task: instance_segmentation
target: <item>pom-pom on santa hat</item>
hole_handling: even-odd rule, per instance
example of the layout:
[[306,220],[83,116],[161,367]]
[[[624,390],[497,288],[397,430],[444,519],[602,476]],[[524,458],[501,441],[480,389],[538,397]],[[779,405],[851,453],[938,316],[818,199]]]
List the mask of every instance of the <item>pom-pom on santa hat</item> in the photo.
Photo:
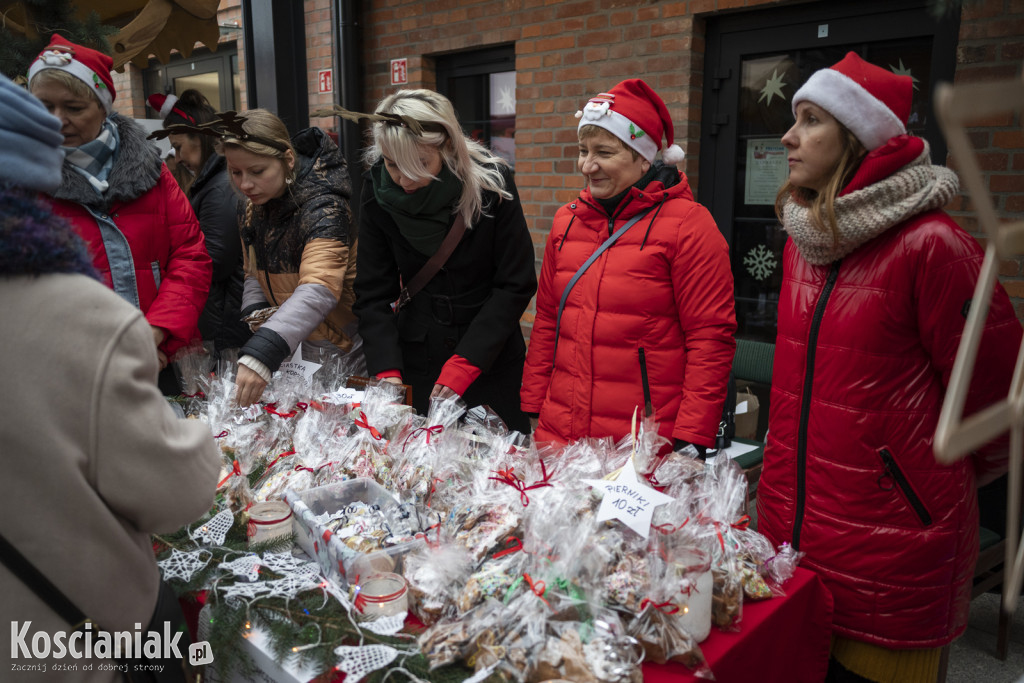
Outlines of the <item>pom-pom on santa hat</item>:
[[111,75],[113,61],[111,57],[99,51],[75,44],[55,33],[50,42],[31,65],[28,74],[29,83],[36,74],[45,69],[59,69],[67,72],[85,83],[99,99],[107,113],[111,111],[113,102],[116,96]]
[[666,163],[679,164],[685,157],[683,150],[674,143],[674,129],[668,110],[662,99],[642,79],[629,79],[619,83],[606,93],[602,93],[591,99],[575,116],[580,119],[578,129],[590,124],[606,129],[649,161],[653,162],[661,146],[663,134],[668,144],[663,150],[662,158]]
[[185,120],[193,125],[196,125],[194,118],[175,105],[180,99],[174,94],[153,93],[147,100],[149,106],[158,112],[159,118],[166,120],[173,113]]
[[911,77],[898,75],[864,60],[853,52],[849,52],[842,60],[831,67],[816,71],[792,98],[792,108],[795,117],[797,104],[802,101],[809,101],[823,108],[850,130],[869,152],[882,146],[893,137],[907,133],[906,125],[912,106],[913,83]]

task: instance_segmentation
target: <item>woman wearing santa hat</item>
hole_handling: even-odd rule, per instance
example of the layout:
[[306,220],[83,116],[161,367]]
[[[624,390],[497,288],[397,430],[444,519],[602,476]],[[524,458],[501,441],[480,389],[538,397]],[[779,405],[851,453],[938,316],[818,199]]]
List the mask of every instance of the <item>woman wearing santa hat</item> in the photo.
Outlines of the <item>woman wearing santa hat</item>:
[[[153,145],[146,141],[146,133],[130,119],[111,111],[115,95],[111,74],[112,60],[108,55],[70,42],[55,33],[47,47],[31,65],[28,74],[30,90],[62,123],[65,157],[61,186],[53,193],[55,212],[65,217],[85,240],[103,281],[122,297],[142,310],[151,326],[162,369],[177,350],[199,338],[197,322],[209,290],[212,267],[195,214]],[[161,387],[165,393],[181,393],[172,372],[161,374]]]
[[[980,245],[940,209],[959,192],[955,173],[930,162],[927,142],[906,132],[913,87],[911,79],[870,64],[851,52],[833,67],[816,71],[792,99],[795,124],[781,139],[788,151],[790,173],[776,207],[787,234],[767,444],[757,498],[759,530],[777,544],[788,543],[805,555],[803,563],[818,572],[834,596],[834,636],[828,681],[936,681],[941,648],[965,631],[978,542],[977,487],[1006,471],[1005,443],[990,446],[953,465],[938,465],[933,454],[933,436],[983,256]],[[1004,289],[997,284],[966,408],[968,414],[1007,395],[1022,331]]]
[[[248,325],[244,323],[240,312],[243,288],[243,259],[237,219],[240,199],[231,186],[224,157],[216,152],[214,137],[185,130],[168,136],[179,168],[191,176],[186,192],[204,235],[206,248],[213,262],[213,274],[209,295],[198,324],[203,341],[212,342],[216,352],[244,345],[251,335]],[[216,113],[205,96],[197,90],[187,89],[178,96],[171,94],[153,94],[147,101],[162,116],[164,128],[177,125],[198,126],[217,120]]]
[[[707,209],[695,202],[685,175],[676,168],[684,153],[673,141],[673,125],[663,100],[641,79],[629,79],[590,100],[578,115],[579,156],[576,163],[587,184],[579,197],[557,211],[545,250],[521,396],[523,411],[538,415],[534,436],[537,441],[564,443],[590,436],[619,438],[629,434],[635,407],[646,408],[656,418],[660,433],[678,445],[685,442],[704,448],[713,446],[721,417],[735,346],[734,292],[727,244]],[[657,161],[664,137],[668,144]]]

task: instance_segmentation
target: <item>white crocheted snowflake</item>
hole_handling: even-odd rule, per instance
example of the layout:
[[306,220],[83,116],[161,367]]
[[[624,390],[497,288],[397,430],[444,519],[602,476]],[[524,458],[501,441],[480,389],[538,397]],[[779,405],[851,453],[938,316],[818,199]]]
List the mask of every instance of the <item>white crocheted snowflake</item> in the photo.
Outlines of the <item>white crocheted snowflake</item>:
[[268,589],[268,595],[272,597],[294,598],[299,593],[319,587],[319,582],[312,580],[305,576],[298,574],[292,574],[279,579],[265,582]]
[[219,546],[223,545],[227,533],[233,525],[234,521],[234,517],[231,509],[225,509],[190,533],[191,538],[198,543],[202,543],[210,545]]
[[385,667],[393,661],[399,655],[399,651],[389,646],[373,644],[359,647],[353,646],[338,646],[334,651],[340,658],[337,668],[346,675],[346,679],[356,681],[360,680],[370,673]]
[[289,552],[283,553],[264,553],[263,558],[263,565],[274,572],[286,574],[296,570],[305,565],[310,564],[307,560],[300,559],[296,557]]
[[[190,581],[193,574],[203,569],[213,556],[208,550],[202,549],[190,552],[183,552],[173,548],[170,557],[158,563],[165,580],[174,579],[179,579],[186,582]],[[201,557],[204,553],[208,556],[205,559]]]
[[384,617],[361,623],[361,627],[380,635],[393,635],[403,629],[407,613],[406,611],[395,615]]
[[229,562],[225,562],[220,565],[221,569],[231,572],[236,576],[251,582],[258,580],[261,561],[258,555],[252,554],[243,556]]
[[249,601],[261,596],[268,595],[271,591],[269,585],[270,582],[263,582],[243,583],[239,582],[220,589],[225,600],[242,599]]
[[762,244],[758,244],[755,248],[751,249],[744,258],[743,262],[747,267],[748,273],[757,280],[763,280],[768,278],[774,271],[778,263],[773,253]]

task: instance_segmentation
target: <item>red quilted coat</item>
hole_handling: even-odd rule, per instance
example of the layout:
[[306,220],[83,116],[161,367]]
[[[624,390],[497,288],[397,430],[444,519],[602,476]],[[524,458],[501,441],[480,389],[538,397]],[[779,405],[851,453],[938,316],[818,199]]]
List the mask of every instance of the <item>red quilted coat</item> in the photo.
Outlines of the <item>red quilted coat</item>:
[[[758,493],[758,529],[776,544],[787,542],[807,554],[802,563],[818,572],[834,595],[834,630],[847,637],[895,649],[940,647],[950,642],[965,629],[974,567],[978,551],[977,475],[987,480],[1006,469],[1005,450],[994,447],[948,466],[937,464],[933,451],[933,436],[983,256],[978,243],[941,211],[933,210],[898,223],[832,265],[814,266],[804,260],[792,239],[786,244],[771,397],[769,433]],[[997,285],[966,410],[967,414],[1006,396],[1022,332],[1004,289]]]
[[[622,437],[629,434],[634,408],[645,406],[643,355],[651,401],[662,435],[707,446],[713,445],[726,394],[727,380],[735,349],[733,285],[727,245],[708,211],[694,200],[684,174],[666,166],[643,192],[632,187],[612,219],[585,189],[577,200],[558,210],[548,239],[539,281],[535,320],[529,346],[521,394],[523,412],[540,414],[536,440],[565,443],[585,437]],[[641,211],[649,212],[593,263],[570,292],[562,315],[556,353],[555,328],[560,298],[572,276],[612,233]]]
[[[61,186],[54,195],[54,211],[68,220],[88,245],[95,266],[106,284],[141,309],[150,325],[163,328],[167,335],[160,349],[170,357],[176,350],[199,338],[198,319],[208,296],[212,275],[212,262],[206,249],[203,234],[189,202],[160,158],[156,147],[146,141],[144,131],[129,119],[113,113],[111,119],[119,129],[120,145],[109,179],[109,188],[103,196],[93,190],[88,181],[65,160]],[[118,275],[118,265],[127,262],[119,257],[110,258],[100,227],[100,220],[112,222],[124,239],[116,238],[110,249],[115,250],[126,241],[132,264]],[[115,286],[114,280],[127,283],[127,287]]]

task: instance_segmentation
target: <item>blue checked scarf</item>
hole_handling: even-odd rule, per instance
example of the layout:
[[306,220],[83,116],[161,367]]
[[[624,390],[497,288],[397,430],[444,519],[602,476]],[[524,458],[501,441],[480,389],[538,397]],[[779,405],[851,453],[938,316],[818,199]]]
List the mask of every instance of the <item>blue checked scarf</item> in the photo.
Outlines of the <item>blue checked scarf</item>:
[[86,178],[94,189],[102,196],[108,189],[107,179],[114,164],[120,139],[116,126],[107,118],[104,122],[99,134],[95,139],[78,147],[61,147],[65,152],[65,158],[72,164],[73,168]]

